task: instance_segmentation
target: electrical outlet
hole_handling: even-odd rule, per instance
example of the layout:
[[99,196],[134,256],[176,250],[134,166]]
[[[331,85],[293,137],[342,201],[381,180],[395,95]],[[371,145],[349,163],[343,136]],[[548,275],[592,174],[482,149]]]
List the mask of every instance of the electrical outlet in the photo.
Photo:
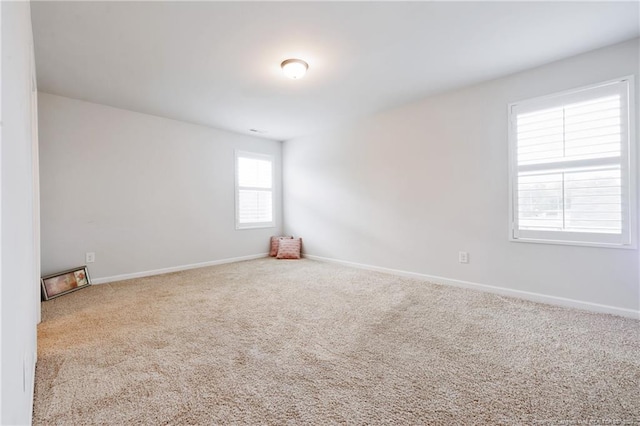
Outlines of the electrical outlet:
[[469,263],[468,252],[459,251],[459,263]]
[[86,263],[91,263],[95,262],[95,253],[93,252],[87,252],[86,255],[85,259]]

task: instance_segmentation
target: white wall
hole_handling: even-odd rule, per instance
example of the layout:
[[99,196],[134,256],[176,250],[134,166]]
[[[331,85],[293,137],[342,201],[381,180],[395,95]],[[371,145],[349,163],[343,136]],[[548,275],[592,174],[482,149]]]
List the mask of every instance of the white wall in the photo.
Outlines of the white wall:
[[[522,291],[602,305],[622,309],[619,313],[637,315],[639,300],[638,250],[630,250],[508,242],[507,103],[633,74],[638,84],[639,45],[637,39],[496,80],[436,96],[324,133],[285,142],[283,146],[284,212],[285,232],[303,236],[305,253],[312,255]],[[458,251],[469,251],[470,264],[458,264]]]
[[36,121],[35,103],[36,91],[32,83],[33,61],[32,35],[29,2],[2,2],[2,125],[1,168],[1,280],[1,396],[0,403],[2,410],[0,423],[9,425],[30,424],[31,420],[36,342],[36,327],[40,295],[39,288],[38,238],[37,189],[37,140],[34,132]]
[[[88,265],[92,280],[264,253],[268,252],[269,236],[279,233],[281,228],[281,143],[226,132],[205,127],[48,94],[39,93],[39,116],[41,179],[42,269],[44,274],[84,264],[86,252],[95,252],[97,261]],[[276,162],[276,228],[245,230],[234,230],[234,149],[272,154]]]

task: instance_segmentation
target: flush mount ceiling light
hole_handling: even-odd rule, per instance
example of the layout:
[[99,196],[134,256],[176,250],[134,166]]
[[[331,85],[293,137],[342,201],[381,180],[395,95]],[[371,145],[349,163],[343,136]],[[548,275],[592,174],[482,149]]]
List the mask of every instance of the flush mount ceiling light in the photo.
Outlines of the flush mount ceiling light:
[[305,74],[308,68],[308,64],[304,61],[299,59],[287,59],[281,63],[281,67],[285,76],[292,79],[298,79],[302,78]]

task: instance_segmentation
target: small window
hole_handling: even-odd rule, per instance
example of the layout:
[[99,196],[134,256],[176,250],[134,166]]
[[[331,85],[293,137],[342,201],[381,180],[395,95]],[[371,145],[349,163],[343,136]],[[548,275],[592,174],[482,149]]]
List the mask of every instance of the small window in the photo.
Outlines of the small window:
[[236,229],[257,228],[274,227],[273,201],[273,157],[268,155],[243,152],[236,152]]
[[622,247],[635,247],[635,220],[634,153],[632,143],[631,77],[554,95],[516,103],[509,105],[510,123],[510,176],[511,240],[520,241]]

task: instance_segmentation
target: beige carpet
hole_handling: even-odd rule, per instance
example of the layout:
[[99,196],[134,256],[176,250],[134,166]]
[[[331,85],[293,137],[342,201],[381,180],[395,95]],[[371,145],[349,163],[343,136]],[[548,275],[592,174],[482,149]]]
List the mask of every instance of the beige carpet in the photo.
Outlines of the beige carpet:
[[34,424],[145,424],[312,424],[316,425],[339,424],[541,424],[640,424],[640,322],[634,320],[544,305],[308,260],[290,261],[263,259],[91,287],[43,304],[43,320],[39,331]]

